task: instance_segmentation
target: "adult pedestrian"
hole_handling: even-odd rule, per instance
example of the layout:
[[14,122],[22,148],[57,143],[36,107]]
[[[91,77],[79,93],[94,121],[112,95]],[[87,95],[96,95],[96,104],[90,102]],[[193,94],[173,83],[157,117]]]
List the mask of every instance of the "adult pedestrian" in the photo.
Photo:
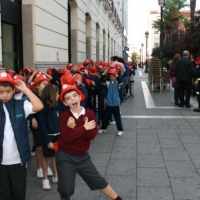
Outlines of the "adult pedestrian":
[[190,102],[191,90],[192,82],[193,70],[193,66],[192,62],[189,58],[190,54],[189,51],[185,50],[183,53],[183,54],[182,58],[177,61],[176,64],[173,77],[173,81],[174,81],[178,80],[179,84],[180,98],[180,107],[190,108],[191,107]]

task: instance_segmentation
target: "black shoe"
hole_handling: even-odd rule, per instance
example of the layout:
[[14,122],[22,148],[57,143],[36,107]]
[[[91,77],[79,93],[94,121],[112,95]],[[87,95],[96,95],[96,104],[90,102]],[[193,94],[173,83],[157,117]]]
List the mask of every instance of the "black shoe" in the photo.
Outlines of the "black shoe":
[[196,109],[192,110],[195,112],[200,112],[200,108],[198,108]]
[[175,106],[179,106],[180,104],[179,103],[175,103]]
[[184,107],[184,105],[182,104],[177,105],[180,107]]
[[191,108],[191,105],[185,105],[185,108]]

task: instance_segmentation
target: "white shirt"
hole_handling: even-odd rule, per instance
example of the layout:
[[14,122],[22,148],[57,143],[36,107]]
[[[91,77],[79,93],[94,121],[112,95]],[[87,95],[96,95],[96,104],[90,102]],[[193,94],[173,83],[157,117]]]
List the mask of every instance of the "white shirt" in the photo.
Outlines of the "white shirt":
[[85,114],[85,108],[81,107],[81,112],[78,114],[71,111],[73,115],[77,120],[80,116]]
[[[21,163],[21,161],[14,134],[9,115],[8,111],[5,105],[6,104],[3,104],[3,108],[5,113],[5,120],[6,118],[4,131],[3,146],[3,154],[2,165],[10,165],[17,164]],[[25,119],[26,117],[27,119],[28,115],[34,113],[32,110],[33,107],[31,103],[27,100],[25,101],[24,102]]]

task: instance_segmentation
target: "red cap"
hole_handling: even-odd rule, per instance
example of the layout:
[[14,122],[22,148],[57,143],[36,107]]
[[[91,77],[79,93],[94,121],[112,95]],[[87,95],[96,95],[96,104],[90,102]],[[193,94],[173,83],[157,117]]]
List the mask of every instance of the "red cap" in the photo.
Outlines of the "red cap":
[[64,102],[63,97],[65,94],[67,92],[71,90],[73,90],[77,92],[81,97],[81,101],[83,101],[85,98],[84,94],[74,85],[64,84],[62,87],[61,94],[60,95],[60,99],[63,103]]
[[83,63],[84,66],[89,64],[89,61],[87,60],[86,59]]
[[95,62],[92,58],[90,61],[91,66],[92,65],[96,64],[95,63]]
[[70,70],[73,66],[73,64],[72,63],[68,63],[66,66],[66,69]]
[[15,74],[15,71],[11,70],[6,70],[7,75],[8,74],[13,78]]
[[87,81],[88,86],[92,86],[93,84],[91,79],[87,78],[85,78],[86,83]]
[[120,64],[115,64],[114,66],[117,71],[118,72],[122,70],[122,68]]
[[49,84],[50,80],[51,79],[48,79],[44,74],[40,74],[34,79],[34,83],[29,87],[31,91],[39,82],[45,81],[48,81]]
[[108,72],[108,74],[116,75],[117,74],[117,70],[115,68],[111,68]]
[[78,79],[79,80],[82,82],[82,76],[80,74],[76,73],[73,75],[73,76],[75,83]]
[[15,74],[13,78],[14,82],[16,80],[20,80],[24,82],[25,82],[24,77],[18,74]]
[[93,67],[92,65],[89,69],[89,74],[92,75],[96,75],[97,72],[96,67],[94,64]]
[[0,72],[0,82],[8,82],[13,84],[14,86],[15,84],[15,83],[13,79],[9,74],[4,71],[2,72]]
[[61,76],[60,81],[61,81],[61,85],[67,84],[68,85],[75,85],[75,82],[73,77],[71,73],[70,74],[66,74]]
[[48,68],[46,72],[46,74],[50,75],[51,77],[53,74],[53,70],[50,68]]
[[27,72],[32,73],[34,72],[34,69],[32,67],[28,67],[26,70]]

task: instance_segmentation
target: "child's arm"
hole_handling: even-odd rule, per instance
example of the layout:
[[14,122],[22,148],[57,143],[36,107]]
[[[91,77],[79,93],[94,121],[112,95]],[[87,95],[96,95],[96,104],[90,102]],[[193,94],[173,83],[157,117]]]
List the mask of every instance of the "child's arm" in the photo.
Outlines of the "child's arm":
[[15,83],[16,81],[16,85],[17,89],[18,89],[25,94],[31,103],[33,107],[32,110],[33,112],[37,112],[40,111],[43,107],[43,105],[39,98],[28,88],[26,86],[24,82],[20,80],[16,80]]

